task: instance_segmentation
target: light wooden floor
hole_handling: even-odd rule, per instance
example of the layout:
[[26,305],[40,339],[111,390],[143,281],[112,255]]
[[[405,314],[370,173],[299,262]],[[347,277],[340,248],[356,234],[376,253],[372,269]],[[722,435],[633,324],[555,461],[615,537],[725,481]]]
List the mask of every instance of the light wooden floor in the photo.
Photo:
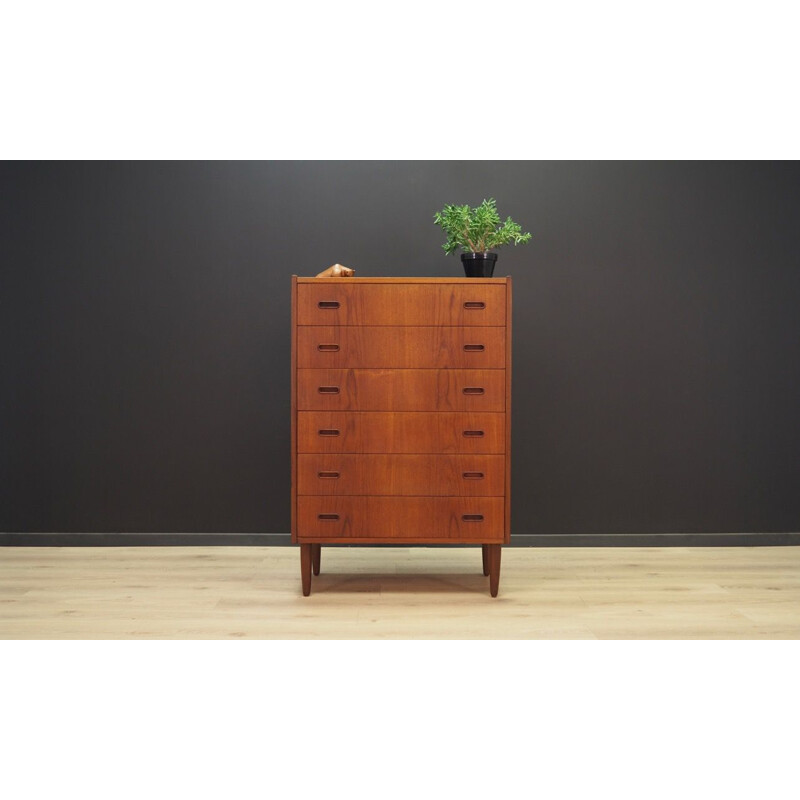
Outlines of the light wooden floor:
[[800,639],[800,547],[722,548],[504,548],[499,595],[493,600],[481,571],[480,548],[322,548],[322,574],[313,579],[311,597],[301,596],[298,549],[293,547],[206,547],[0,548],[0,639],[240,638],[299,639],[413,638],[426,639],[636,638],[659,639]]

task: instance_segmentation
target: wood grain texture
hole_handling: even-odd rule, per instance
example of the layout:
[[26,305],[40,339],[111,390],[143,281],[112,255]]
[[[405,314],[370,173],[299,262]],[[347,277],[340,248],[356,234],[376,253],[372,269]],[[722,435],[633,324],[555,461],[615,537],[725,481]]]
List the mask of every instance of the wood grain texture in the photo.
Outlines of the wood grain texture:
[[512,285],[512,279],[508,277],[506,283],[506,349],[505,372],[506,385],[505,396],[505,457],[506,461],[505,468],[505,542],[509,544],[511,533],[511,484],[512,412]]
[[490,583],[490,593],[492,597],[497,597],[499,589],[499,584],[502,548],[501,544],[490,544],[486,546]]
[[292,276],[291,291],[291,352],[290,375],[290,409],[291,417],[290,426],[291,448],[291,461],[290,465],[291,473],[290,504],[291,502],[290,520],[292,541],[297,542],[296,508],[297,484],[297,467],[296,463],[297,451],[297,409],[296,386],[297,360],[297,276]]
[[0,639],[57,640],[253,639],[272,640],[390,639],[399,640],[595,639],[666,640],[800,640],[800,547],[643,547],[563,548],[503,547],[501,595],[489,602],[486,579],[481,573],[481,547],[325,547],[325,569],[313,579],[312,597],[302,598],[297,547],[4,547],[0,553]]
[[305,597],[310,595],[312,576],[312,544],[300,543],[301,560],[300,564],[301,572],[301,577],[302,593]]
[[314,410],[402,411],[442,411],[505,412],[506,407],[504,370],[407,369],[298,369],[297,374],[297,411]]
[[[503,454],[505,449],[505,413],[417,412],[343,412],[301,411],[297,413],[298,437],[298,453],[332,453],[489,454]],[[320,431],[337,431],[339,435],[321,435]],[[464,435],[481,432],[482,436]]]
[[332,283],[299,283],[298,288],[298,324],[307,325],[473,326],[504,326],[506,310],[505,281],[494,284],[445,283],[441,284],[396,283],[387,285],[374,283],[352,284],[350,278]]
[[379,454],[364,455],[342,454],[299,454],[298,459],[298,479],[297,490],[299,495],[480,496],[504,496],[505,458],[501,455],[395,455]]
[[[388,286],[395,284],[409,285],[414,284],[428,285],[445,284],[449,285],[460,284],[471,286],[482,284],[490,285],[500,285],[508,281],[507,277],[488,278],[444,277],[364,277],[354,276],[346,280],[348,285],[373,284]],[[343,283],[340,278],[321,278],[305,276],[297,276],[298,284],[325,285],[335,285]]]
[[[483,571],[489,573],[491,595],[497,597],[501,543],[509,538],[508,506],[510,430],[507,417],[510,382],[510,284],[506,279],[472,280],[335,280],[294,281],[297,292],[293,329],[293,445],[296,449],[292,491],[297,513],[292,540],[314,545],[313,556],[303,555],[303,593],[308,595],[307,559],[316,562],[320,542],[372,543],[376,541],[483,543]],[[494,456],[486,468],[465,469],[456,456]]]
[[300,540],[342,540],[367,539],[373,541],[389,540],[410,542],[423,539],[453,541],[502,541],[504,530],[503,498],[483,497],[429,497],[299,496],[298,501],[298,518]]
[[311,544],[313,576],[317,576],[320,574],[321,566],[321,544]]
[[385,368],[408,369],[415,368],[504,369],[506,361],[506,329],[501,327],[369,326],[300,326],[297,331],[297,355],[299,368]]

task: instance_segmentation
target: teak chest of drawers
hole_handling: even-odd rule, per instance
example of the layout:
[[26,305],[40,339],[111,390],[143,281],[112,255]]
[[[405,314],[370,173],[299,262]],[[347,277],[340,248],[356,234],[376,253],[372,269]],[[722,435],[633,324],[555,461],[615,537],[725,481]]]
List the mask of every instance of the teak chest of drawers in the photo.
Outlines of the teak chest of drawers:
[[489,576],[491,596],[497,596],[502,544],[510,541],[511,278],[482,279],[302,278],[292,276],[292,509],[292,541],[300,545],[303,595],[310,595],[312,574],[319,575],[322,544],[482,544],[483,574]]

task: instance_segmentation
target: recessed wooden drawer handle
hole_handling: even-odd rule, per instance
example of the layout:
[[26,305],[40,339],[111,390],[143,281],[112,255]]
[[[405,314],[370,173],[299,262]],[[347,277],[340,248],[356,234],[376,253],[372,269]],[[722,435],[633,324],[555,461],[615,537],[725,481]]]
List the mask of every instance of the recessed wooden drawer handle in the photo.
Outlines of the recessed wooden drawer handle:
[[331,471],[323,471],[318,473],[318,478],[323,479],[337,479],[341,476],[339,472]]
[[465,352],[481,352],[485,351],[485,346],[482,344],[465,344],[463,348]]
[[329,394],[336,395],[340,393],[340,390],[338,386],[320,386],[317,391],[321,394]]
[[319,301],[317,306],[321,309],[337,309],[340,307],[340,303],[337,301]]
[[482,514],[465,514],[461,516],[463,521],[483,521],[484,517]]
[[337,352],[340,350],[340,346],[337,344],[318,344],[318,351],[325,352]]
[[319,514],[318,517],[319,520],[338,520],[340,515],[331,513],[325,514]]
[[484,478],[484,472],[463,472],[463,478],[470,480],[474,479],[476,480]]
[[462,391],[464,395],[481,395],[485,394],[484,388],[480,387],[465,387]]
[[479,438],[484,436],[484,430],[464,430],[462,434],[466,437],[475,437]]
[[485,309],[485,302],[476,301],[474,302],[468,301],[464,303],[464,309]]
[[320,436],[339,436],[341,432],[337,429],[320,429],[318,432]]

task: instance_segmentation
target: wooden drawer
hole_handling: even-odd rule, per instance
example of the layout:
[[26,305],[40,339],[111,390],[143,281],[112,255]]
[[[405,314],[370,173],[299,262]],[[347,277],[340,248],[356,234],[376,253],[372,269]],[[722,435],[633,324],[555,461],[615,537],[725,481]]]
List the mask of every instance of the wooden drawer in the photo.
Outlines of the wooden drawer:
[[505,452],[505,413],[413,412],[346,412],[298,411],[297,416],[297,453],[399,453],[422,454],[501,454]]
[[452,368],[503,369],[505,365],[506,331],[501,327],[362,326],[300,326],[297,332],[297,364],[299,368]]
[[505,459],[504,455],[406,455],[305,454],[298,456],[297,475],[298,495],[467,496],[500,496],[504,495]]
[[356,283],[353,279],[342,281],[316,281],[312,283],[297,283],[297,325],[468,326],[504,326],[506,315],[506,292],[505,281],[495,284],[476,281],[472,283]]
[[299,369],[297,373],[297,410],[417,411],[478,411],[505,412],[505,370],[361,369]]
[[334,497],[302,496],[297,498],[298,512],[298,539],[390,540],[411,541],[421,539],[456,541],[502,541],[504,534],[504,498],[486,497],[469,498],[435,497]]

